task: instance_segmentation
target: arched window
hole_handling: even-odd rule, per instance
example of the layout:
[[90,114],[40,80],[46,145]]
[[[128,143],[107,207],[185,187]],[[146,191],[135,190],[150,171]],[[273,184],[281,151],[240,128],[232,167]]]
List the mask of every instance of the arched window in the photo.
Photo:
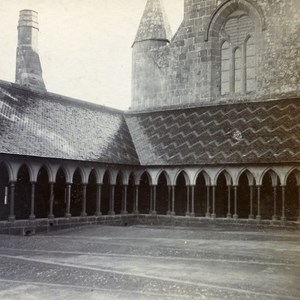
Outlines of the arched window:
[[230,62],[231,58],[230,47],[229,43],[226,41],[225,41],[222,46],[221,57],[221,94],[224,95],[229,93],[230,91],[230,86],[229,88],[230,80]]
[[256,56],[255,37],[254,39],[255,31],[255,27],[253,22],[247,13],[242,10],[237,10],[231,14],[224,23],[220,31],[220,37],[223,42],[221,45],[221,95],[250,92],[255,90]]

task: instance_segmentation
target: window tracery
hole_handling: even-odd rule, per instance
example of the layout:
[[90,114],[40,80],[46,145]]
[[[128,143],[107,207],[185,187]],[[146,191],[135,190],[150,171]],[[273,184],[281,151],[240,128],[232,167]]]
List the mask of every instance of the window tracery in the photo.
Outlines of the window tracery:
[[224,95],[232,93],[243,93],[250,92],[255,90],[256,56],[255,33],[255,27],[253,22],[247,13],[241,10],[235,10],[227,19],[220,31],[221,45],[221,95]]

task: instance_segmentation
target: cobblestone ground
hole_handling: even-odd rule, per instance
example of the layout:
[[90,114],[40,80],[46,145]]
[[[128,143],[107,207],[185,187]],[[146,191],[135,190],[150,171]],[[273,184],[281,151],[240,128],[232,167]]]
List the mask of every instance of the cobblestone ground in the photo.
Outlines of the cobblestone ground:
[[51,299],[131,299],[281,299],[300,299],[300,231],[285,230],[242,228],[225,228],[210,226],[194,229],[181,228],[93,226],[27,237],[0,235],[0,300]]

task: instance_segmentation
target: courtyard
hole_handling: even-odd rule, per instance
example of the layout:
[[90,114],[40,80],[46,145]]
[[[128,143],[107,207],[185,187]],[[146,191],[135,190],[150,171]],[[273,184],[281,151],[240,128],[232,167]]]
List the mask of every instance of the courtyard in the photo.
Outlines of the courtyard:
[[132,226],[115,227],[111,226],[91,226],[64,230],[50,233],[31,236],[16,236],[0,235],[0,300],[55,299],[226,299],[300,299],[300,238],[299,231],[285,228],[260,228],[256,227],[204,225],[199,228]]

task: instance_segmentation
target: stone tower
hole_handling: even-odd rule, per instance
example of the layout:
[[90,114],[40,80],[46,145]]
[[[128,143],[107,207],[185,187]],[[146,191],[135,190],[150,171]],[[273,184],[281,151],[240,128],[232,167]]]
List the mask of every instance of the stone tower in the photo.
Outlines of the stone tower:
[[159,0],[149,0],[133,48],[133,92],[132,109],[149,111],[172,107],[181,107],[267,100],[274,99],[284,99],[300,96],[300,61],[299,48],[300,16],[299,0],[288,0],[284,1],[270,0],[184,0],[184,18],[175,35],[169,40],[166,20]]
[[160,49],[169,43],[172,35],[170,27],[161,0],[148,0],[133,44],[132,69],[132,108],[137,109],[141,106],[152,106],[151,100],[156,93],[163,90],[164,88],[165,77],[158,66],[165,63],[164,60],[160,60],[158,49]]
[[39,56],[38,51],[38,34],[39,30],[38,17],[38,13],[34,11],[30,10],[21,10],[20,13],[18,27],[18,40],[16,60],[16,82],[22,86],[26,86],[33,89],[38,90],[46,90],[42,75],[42,70]]

